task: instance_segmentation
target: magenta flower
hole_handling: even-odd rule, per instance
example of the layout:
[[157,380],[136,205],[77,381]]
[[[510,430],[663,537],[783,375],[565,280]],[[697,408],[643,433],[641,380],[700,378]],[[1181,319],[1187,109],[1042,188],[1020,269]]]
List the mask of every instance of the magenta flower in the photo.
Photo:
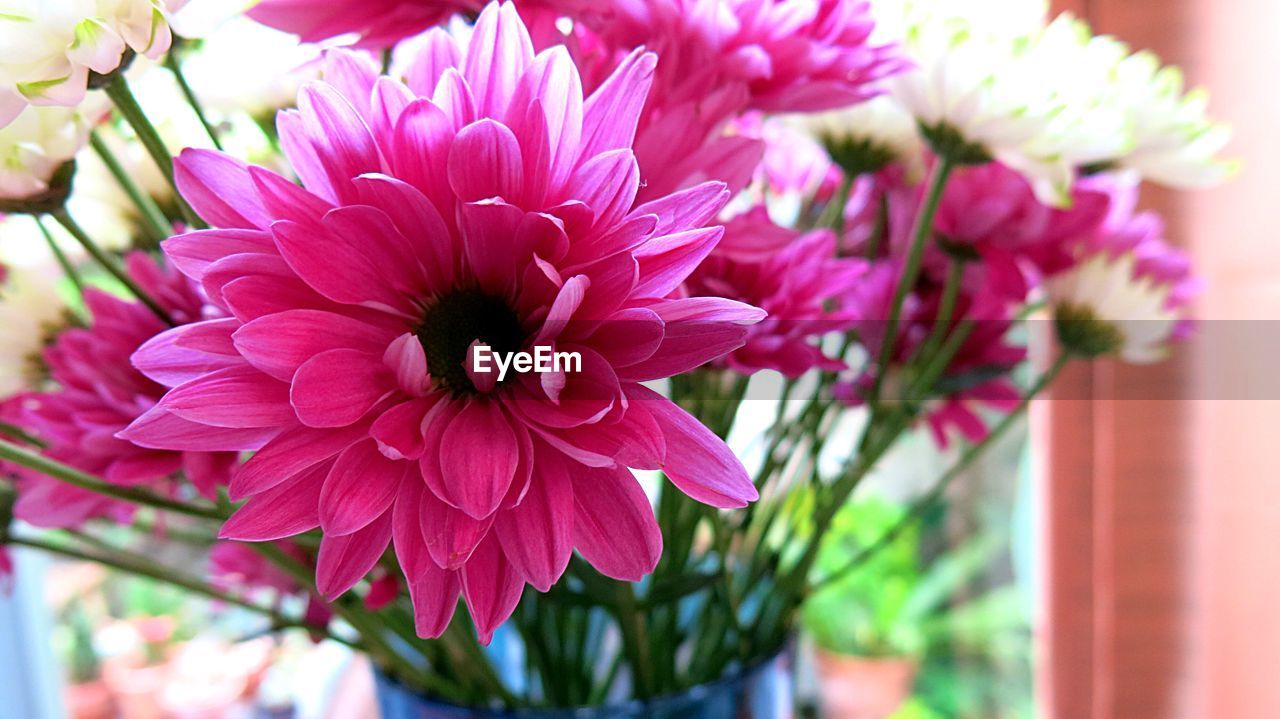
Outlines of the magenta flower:
[[719,248],[695,270],[686,286],[693,292],[729,297],[757,306],[769,313],[769,318],[750,328],[747,343],[724,359],[728,366],[745,374],[769,368],[795,378],[815,367],[834,371],[846,367],[840,359],[826,356],[819,345],[821,338],[846,326],[849,320],[839,303],[861,279],[867,267],[863,260],[836,257],[836,235],[823,229],[804,234],[774,225],[761,207],[727,222],[725,236]]
[[[710,182],[634,207],[641,177],[630,146],[657,60],[636,51],[594,93],[584,98],[577,69],[562,46],[536,54],[515,6],[492,4],[483,11],[467,48],[438,43],[409,71],[410,85],[382,77],[356,55],[331,53],[325,78],[302,89],[298,108],[279,117],[282,146],[305,187],[218,153],[188,150],[177,163],[182,194],[215,229],[172,238],[165,252],[233,317],[174,331],[138,352],[137,365],[175,388],[123,435],[145,446],[179,449],[210,442],[209,433],[225,433],[222,450],[255,449],[257,432],[274,437],[233,476],[230,495],[248,500],[223,528],[222,536],[247,541],[273,540],[322,527],[316,582],[324,597],[338,596],[366,576],[392,541],[414,602],[420,635],[437,636],[447,627],[461,593],[484,640],[512,613],[526,583],[544,592],[561,576],[574,549],[606,575],[635,581],[653,569],[661,550],[661,533],[632,468],[659,469],[688,496],[716,507],[741,507],[758,496],[739,461],[712,432],[640,382],[679,374],[739,348],[761,310],[718,297],[669,298],[721,238],[722,227],[704,227],[727,200],[724,185]],[[475,359],[481,350],[506,354],[540,348],[579,355],[579,367],[498,374]]]
[[[973,292],[961,291],[946,331],[950,335],[962,321],[971,323],[971,331],[927,395],[912,394],[900,367],[918,353],[937,322],[942,288],[926,281],[907,297],[882,391],[887,400],[905,399],[923,404],[922,416],[940,447],[947,448],[953,430],[974,443],[989,433],[980,411],[982,407],[1008,412],[1019,403],[1020,394],[1008,374],[1026,358],[1026,348],[1009,343],[1007,336],[1011,324],[1006,300],[986,288]],[[902,262],[892,259],[875,263],[865,278],[846,298],[852,325],[869,356],[878,358],[895,289],[902,272]],[[853,406],[864,404],[874,383],[873,367],[858,376],[833,387],[835,398]]]
[[[1111,205],[1111,187],[1104,181],[1085,179],[1073,188],[1070,207],[1054,208],[1040,202],[1024,176],[994,161],[981,166],[961,168],[950,177],[935,219],[936,241],[929,244],[924,267],[935,280],[942,281],[954,256],[975,260],[967,274],[971,291],[983,287],[1012,302],[1022,302],[1041,277],[1060,271],[1074,263],[1074,246],[1097,230],[1106,217]],[[901,173],[880,173],[876,178],[888,184],[890,230],[894,251],[906,252],[916,213],[922,205],[924,186],[899,184]],[[874,223],[874,217],[863,215],[864,223]]]
[[[237,458],[234,453],[211,451],[210,445],[194,445],[181,452],[140,447],[115,436],[153,407],[167,389],[130,365],[130,355],[167,327],[145,305],[90,288],[83,295],[92,317],[90,327],[67,329],[43,354],[57,389],[21,396],[22,426],[47,444],[44,455],[118,485],[149,485],[168,494],[178,488],[171,478],[183,471],[201,493],[212,498],[217,487],[226,484]],[[40,527],[73,527],[91,517],[108,516],[123,519],[131,515],[131,506],[30,471],[19,472],[19,497],[15,510],[16,516]],[[196,287],[185,277],[171,269],[163,269],[142,252],[127,257],[127,269],[132,278],[180,325],[204,319],[205,304]],[[267,438],[258,431],[259,443]]]
[[262,0],[249,10],[248,15],[259,22],[299,36],[305,42],[316,42],[347,35],[358,35],[359,45],[369,47],[388,47],[400,40],[442,23],[455,14],[478,11],[483,3],[479,0]]
[[894,49],[869,43],[873,24],[866,0],[612,0],[584,17],[591,30],[578,29],[573,40],[589,81],[611,69],[634,48],[643,46],[661,57],[654,86],[640,124],[634,149],[648,181],[641,197],[657,197],[707,179],[721,179],[738,191],[750,180],[764,149],[759,139],[731,132],[730,121],[749,110],[776,112],[810,112],[852,105],[880,93],[882,80],[904,67]]
[[14,586],[14,577],[15,573],[14,564],[8,549],[4,546],[0,546],[0,596],[7,596],[11,594]]
[[[332,618],[332,610],[319,598],[308,592],[290,575],[268,560],[251,546],[235,541],[220,541],[210,550],[208,572],[211,584],[218,589],[239,596],[249,596],[256,592],[270,593],[277,608],[288,597],[304,596],[308,599],[303,618],[306,624],[313,628],[324,629]],[[304,566],[314,566],[316,559],[295,543],[282,541],[275,544],[287,555]]]

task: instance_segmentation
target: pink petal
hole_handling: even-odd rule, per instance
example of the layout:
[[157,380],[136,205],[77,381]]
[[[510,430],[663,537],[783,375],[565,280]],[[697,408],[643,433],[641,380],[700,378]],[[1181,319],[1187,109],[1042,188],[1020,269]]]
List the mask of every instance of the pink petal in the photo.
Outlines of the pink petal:
[[659,199],[642,204],[633,210],[632,215],[653,215],[660,219],[654,231],[658,235],[665,235],[702,227],[715,217],[729,200],[730,193],[723,182],[711,181],[669,194]]
[[442,110],[429,100],[422,99],[413,103],[401,114],[393,136],[391,163],[394,175],[416,188],[433,203],[439,214],[446,219],[453,216],[454,196],[448,180],[447,163],[455,132],[452,121]]
[[334,427],[351,424],[359,419],[394,388],[394,379],[387,371],[379,357],[349,349],[334,349],[317,355],[300,366],[293,379],[290,395],[292,405],[300,421],[311,427]]
[[239,454],[232,452],[219,453],[190,452],[182,454],[183,470],[187,478],[202,496],[210,500],[216,500],[218,496],[217,490],[228,485],[235,467],[239,464]]
[[474,93],[481,113],[486,116],[500,118],[504,116],[517,82],[533,59],[533,44],[514,4],[502,4],[492,3],[483,10],[476,22],[463,63],[463,75]]
[[663,433],[667,451],[666,463],[663,468],[664,473],[680,490],[695,500],[719,508],[741,508],[758,498],[758,493],[742,464],[721,439],[673,402],[641,385],[633,385],[628,388],[628,393],[635,402],[645,402],[645,407],[654,417]]
[[516,277],[514,270],[515,262],[528,259],[514,256],[511,250],[512,239],[525,215],[523,210],[501,201],[491,201],[467,203],[459,206],[459,223],[468,263],[481,288],[504,295]]
[[567,184],[564,199],[579,199],[595,212],[594,227],[610,228],[617,224],[630,209],[635,200],[640,183],[640,171],[634,155],[629,147],[602,153],[586,161],[575,171]]
[[330,203],[338,202],[338,194],[330,179],[310,138],[306,123],[299,111],[290,109],[278,112],[276,116],[276,125],[282,151],[294,171],[307,191]]
[[350,535],[340,536],[326,535],[322,540],[317,559],[316,579],[318,592],[327,600],[331,600],[344,593],[361,580],[378,562],[391,540],[392,513],[388,511],[368,526]]
[[657,55],[638,49],[633,51],[584,103],[584,127],[580,157],[589,158],[606,151],[631,147],[641,112],[648,95],[657,61]]
[[325,228],[310,227],[287,221],[278,221],[272,227],[278,248],[290,268],[320,294],[336,302],[353,305],[370,302],[397,309],[407,310],[411,305],[410,299],[387,282],[385,274],[397,255],[376,244],[376,230],[349,235],[337,233],[350,228],[344,222],[337,225],[325,222]]
[[279,427],[293,422],[293,412],[289,403],[289,385],[274,379],[249,366],[221,369],[178,386],[165,395],[160,405],[178,417],[198,423],[219,427],[243,428],[262,427]]
[[415,611],[415,631],[420,638],[437,638],[444,633],[451,621],[457,607],[459,597],[462,591],[461,572],[443,570],[428,561],[420,573],[409,582],[410,595]]
[[510,563],[530,585],[542,592],[547,592],[565,571],[573,551],[574,497],[569,471],[559,452],[543,445],[533,466],[533,476],[528,490],[520,504],[513,508],[498,513],[495,528],[504,553]]
[[661,468],[666,460],[666,445],[662,430],[644,402],[631,402],[618,421],[613,423],[592,425],[562,430],[561,434],[567,442],[588,451],[612,458],[619,464],[627,467],[652,470]]
[[190,232],[169,238],[162,243],[166,257],[182,273],[198,282],[212,263],[229,255],[258,253],[276,254],[274,241],[269,233],[261,230],[229,229],[214,229]]
[[484,400],[472,400],[466,402],[457,416],[452,419],[444,430],[439,449],[441,478],[448,495],[440,497],[478,520],[487,517],[496,511],[512,482],[518,461],[516,437],[507,418],[497,404]]
[[460,201],[473,202],[496,197],[515,203],[519,198],[524,186],[523,163],[519,142],[513,132],[504,125],[486,118],[466,126],[455,137],[448,158],[448,175],[450,184]]
[[151,380],[166,386],[173,387],[220,369],[241,365],[243,361],[238,355],[233,354],[207,352],[182,346],[181,341],[184,336],[200,333],[209,325],[217,325],[219,333],[235,325],[233,320],[229,327],[226,320],[215,320],[207,322],[180,326],[156,336],[139,347],[130,359],[134,367]]
[[236,331],[233,338],[237,350],[253,366],[278,379],[290,381],[301,365],[322,352],[337,349],[349,349],[371,354],[382,353],[392,335],[377,327],[344,315],[316,310],[298,309],[270,315],[249,322]]
[[372,439],[347,447],[336,460],[320,494],[320,521],[326,535],[348,535],[366,527],[390,508],[406,472],[412,465],[406,462],[389,460],[378,451],[377,444]]
[[284,277],[268,275],[249,275],[230,281],[222,287],[223,303],[240,323],[250,323],[267,316],[305,308],[333,312],[342,311],[343,307],[323,297],[303,281],[294,277]]
[[445,69],[457,68],[460,58],[456,41],[442,27],[434,27],[420,37],[421,46],[416,48],[411,62],[404,72],[405,82],[417,96],[431,97]]
[[681,284],[717,245],[723,234],[723,226],[691,230],[653,239],[638,248],[634,254],[640,265],[640,281],[634,291],[634,296],[649,297],[666,297]]
[[455,239],[436,207],[419,189],[398,179],[382,175],[367,175],[356,179],[355,183],[362,202],[379,208],[391,219],[402,235],[412,243],[414,253],[425,273],[430,288],[448,287],[454,280]]
[[392,342],[384,353],[383,362],[394,375],[401,390],[413,396],[423,396],[430,387],[430,380],[425,353],[417,335],[413,333],[405,333]]
[[305,470],[333,457],[368,434],[364,425],[356,425],[331,429],[316,429],[298,425],[281,433],[269,442],[243,465],[239,467],[232,479],[229,489],[231,499],[236,500],[270,490]]
[[279,431],[279,427],[237,429],[233,428],[212,427],[180,418],[162,407],[157,406],[146,412],[115,436],[146,448],[186,451],[252,451],[258,449]]
[[262,205],[252,181],[246,163],[220,152],[196,149],[185,149],[174,163],[174,179],[180,193],[203,220],[216,227],[229,228],[266,228],[272,220]]
[[349,182],[358,175],[382,170],[378,149],[365,123],[351,103],[330,85],[318,82],[304,84],[298,95],[298,105],[308,134],[330,184],[342,200],[355,199]]
[[487,536],[494,521],[493,516],[483,519],[475,519],[443,502],[428,490],[422,495],[419,513],[422,536],[434,564],[445,570],[459,570],[469,559],[482,540]]
[[423,456],[425,449],[423,425],[427,412],[437,403],[438,397],[416,399],[399,404],[381,413],[371,427],[370,434],[378,443],[380,451],[390,459],[405,459],[416,460]]
[[324,53],[322,73],[325,82],[333,86],[366,119],[369,115],[369,104],[375,81],[378,79],[379,69],[368,55],[342,49],[330,49]]
[[[546,146],[532,147],[523,145],[526,177],[532,179],[537,171],[546,174],[540,180],[543,190],[561,188],[577,162],[583,122],[583,89],[578,70],[564,45],[556,45],[539,54],[519,82],[508,113],[508,123],[520,138],[531,137],[535,126],[537,133],[545,137]],[[534,206],[541,205],[541,197],[529,197]],[[522,107],[526,117],[519,117]]]
[[495,629],[510,617],[519,602],[525,584],[520,574],[505,558],[496,536],[492,532],[478,547],[461,572],[463,593],[482,644],[488,645]]
[[307,224],[317,221],[333,208],[331,203],[277,174],[259,167],[251,167],[249,171],[255,186],[264,205],[274,220],[286,220]]
[[662,534],[647,496],[630,471],[622,468],[581,470],[574,475],[573,494],[575,505],[573,537],[575,546],[585,559],[604,575],[623,581],[635,582],[652,572],[661,556],[663,544]]
[[254,496],[234,513],[223,526],[219,533],[219,538],[243,541],[272,541],[307,532],[319,526],[319,498],[324,479],[330,468],[327,463],[316,468],[293,477],[275,487]]

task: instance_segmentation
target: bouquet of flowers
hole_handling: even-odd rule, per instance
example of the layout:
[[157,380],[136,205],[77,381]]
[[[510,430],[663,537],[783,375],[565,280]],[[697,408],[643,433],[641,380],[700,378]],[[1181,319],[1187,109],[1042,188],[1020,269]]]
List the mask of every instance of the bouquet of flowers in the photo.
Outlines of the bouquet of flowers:
[[[1196,282],[1186,257],[1164,240],[1160,218],[1135,208],[1144,182],[1194,189],[1226,178],[1225,129],[1206,118],[1206,97],[1154,57],[1026,0],[261,0],[241,16],[206,0],[0,0],[0,247],[12,246],[0,284],[0,570],[6,545],[43,549],[164,580],[365,651],[378,669],[387,713],[396,698],[473,708],[587,707],[632,702],[646,716],[748,716],[746,705],[710,690],[769,666],[787,648],[801,604],[903,531],[1045,389],[1070,358],[1151,362],[1186,333]],[[836,513],[904,435],[924,429],[956,462],[870,550],[821,575],[814,564]],[[185,542],[211,554],[207,573],[166,565],[101,533],[124,525],[149,541]],[[1053,327],[1057,352],[1024,388],[1015,379],[1042,327]]]

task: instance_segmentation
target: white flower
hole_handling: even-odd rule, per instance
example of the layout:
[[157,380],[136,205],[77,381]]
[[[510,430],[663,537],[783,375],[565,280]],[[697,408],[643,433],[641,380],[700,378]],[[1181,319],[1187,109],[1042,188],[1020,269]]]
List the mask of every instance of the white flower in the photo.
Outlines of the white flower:
[[71,159],[87,143],[88,129],[79,112],[73,108],[59,107],[28,107],[9,125],[0,129],[0,199],[21,200],[40,195],[50,189],[49,182],[58,168]]
[[1114,354],[1131,363],[1149,363],[1165,358],[1168,343],[1180,319],[1176,311],[1168,303],[1170,287],[1147,277],[1141,278],[1135,276],[1136,257],[1130,252],[1116,258],[1100,251],[1075,267],[1048,280],[1046,289],[1053,308],[1059,338],[1069,350],[1088,356]]
[[1112,89],[1115,102],[1127,112],[1133,135],[1133,148],[1115,160],[1119,165],[1137,170],[1148,180],[1178,188],[1197,188],[1219,183],[1235,171],[1236,163],[1219,159],[1217,155],[1229,140],[1230,130],[1206,117],[1208,95],[1202,88],[1183,94],[1183,75],[1177,67],[1161,67],[1158,58],[1149,52],[1140,52],[1122,60],[1115,69]]
[[10,267],[0,282],[0,400],[25,390],[34,389],[39,377],[39,356],[45,345],[56,329],[65,323],[66,306],[58,295],[53,278],[57,271],[42,272],[32,268]]
[[165,12],[181,5],[180,0],[0,0],[0,124],[0,128],[12,121],[27,104],[75,106],[83,100],[91,72],[106,75],[119,68],[127,49],[156,59],[170,47],[171,35]]
[[917,181],[924,173],[924,145],[912,115],[894,96],[882,95],[848,108],[812,115],[801,116],[801,121],[835,156],[842,148],[855,151],[859,149],[885,157],[904,166],[911,181]]

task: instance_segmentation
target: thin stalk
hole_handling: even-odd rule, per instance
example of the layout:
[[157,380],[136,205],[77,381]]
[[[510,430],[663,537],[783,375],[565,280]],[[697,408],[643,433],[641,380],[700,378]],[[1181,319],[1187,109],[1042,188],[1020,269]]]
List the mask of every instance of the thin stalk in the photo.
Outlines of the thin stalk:
[[106,271],[119,281],[136,297],[167,325],[175,326],[174,322],[162,306],[139,286],[116,261],[97,245],[92,239],[74,220],[64,208],[53,213],[54,219],[58,221]]
[[38,448],[44,448],[46,443],[17,426],[6,422],[0,422],[0,434],[8,435],[20,441]]
[[164,64],[174,76],[182,93],[216,148],[220,151],[225,150],[215,129],[208,119],[201,103],[186,79],[181,69],[181,64],[177,58],[176,48],[172,48],[166,56]]
[[896,334],[907,295],[915,285],[919,274],[927,241],[931,234],[935,217],[954,163],[945,156],[938,159],[921,212],[917,219],[902,276],[896,288],[886,325],[877,362],[877,370],[871,397],[872,404],[878,404],[887,368],[891,362],[896,342]]
[[283,627],[304,626],[300,621],[285,616],[272,609],[220,590],[200,580],[168,567],[161,566],[139,555],[117,549],[99,541],[91,542],[100,551],[93,551],[61,546],[41,540],[11,536],[7,540],[8,544],[26,547],[75,559],[104,565],[118,570],[164,582],[212,599],[260,613],[272,619],[274,625]]
[[96,477],[3,440],[0,440],[0,458],[43,473],[77,487],[109,497],[160,510],[173,512],[203,519],[222,521],[226,518],[216,510],[187,504],[162,497],[144,489],[111,485]]
[[655,690],[653,667],[650,661],[650,646],[645,619],[638,608],[633,586],[626,582],[617,582],[615,593],[615,608],[623,640],[624,648],[627,653],[635,681],[637,695],[641,698],[652,696]]
[[56,241],[52,234],[39,216],[33,216],[51,251],[64,273],[71,281],[80,295],[84,294],[84,284],[77,271]]
[[157,130],[138,103],[122,72],[105,89],[106,93],[121,114],[133,129],[151,157],[175,191],[175,198],[184,221],[193,228],[204,228],[204,224],[182,198],[174,181],[174,166],[173,157]]
[[835,231],[837,235],[843,234],[845,222],[845,213],[851,193],[854,178],[846,174],[842,178],[836,193],[819,218],[817,224],[818,228],[829,228]]
[[96,130],[90,135],[90,143],[96,153],[138,210],[148,235],[157,242],[166,239],[171,233],[172,225],[152,197],[144,191],[122,166]]
[[937,314],[929,335],[921,346],[918,356],[927,360],[944,340],[955,310],[965,270],[965,261],[961,259],[953,259],[949,267],[947,279],[944,287]]
[[1019,404],[996,425],[991,430],[983,440],[967,447],[954,464],[940,476],[926,493],[912,503],[906,514],[874,542],[832,573],[810,585],[807,594],[815,593],[836,583],[867,560],[890,545],[908,528],[917,521],[942,497],[950,483],[965,470],[1012,427],[1038,395],[1054,381],[1070,358],[1068,354],[1062,353],[1053,364],[1028,391]]

